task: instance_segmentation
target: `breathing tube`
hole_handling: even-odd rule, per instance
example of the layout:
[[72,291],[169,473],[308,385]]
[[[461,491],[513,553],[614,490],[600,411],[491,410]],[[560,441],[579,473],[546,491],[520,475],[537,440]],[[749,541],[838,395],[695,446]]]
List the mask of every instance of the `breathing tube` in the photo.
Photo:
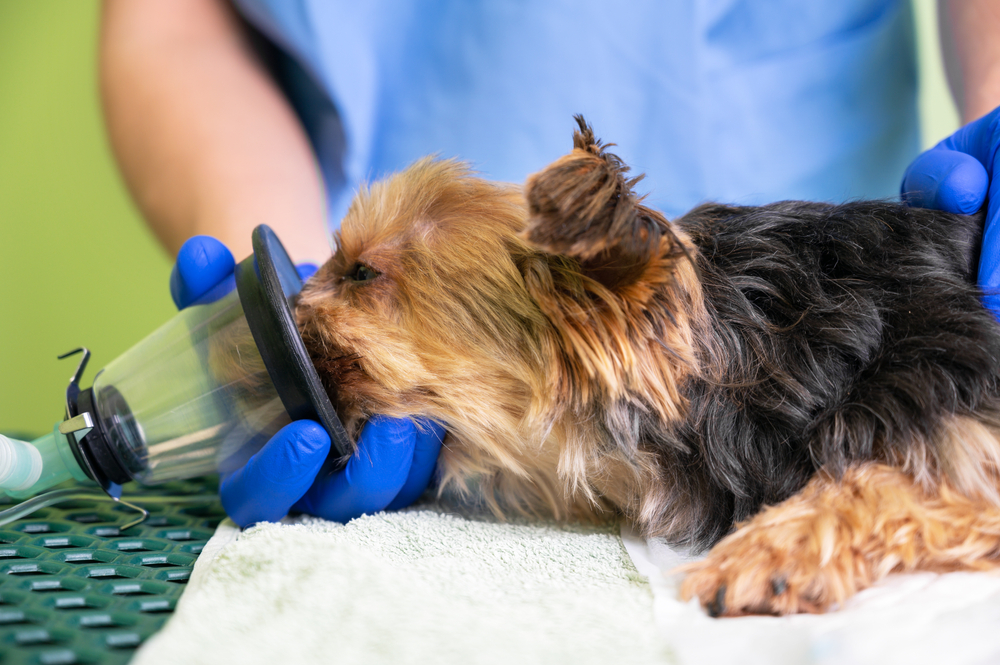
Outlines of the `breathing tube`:
[[[301,278],[274,232],[264,224],[252,231],[253,254],[235,266],[236,289],[218,301],[188,307],[98,372],[90,388],[79,388],[91,352],[81,347],[58,358],[83,354],[66,390],[66,416],[50,433],[29,442],[0,435],[0,490],[12,498],[28,500],[0,512],[0,526],[50,504],[100,494],[85,487],[95,485],[109,498],[144,514],[123,529],[145,520],[146,510],[122,499],[122,485],[133,480],[145,486],[238,469],[285,424],[305,417],[320,422],[332,439],[331,459],[346,458],[351,444],[301,339],[291,309],[302,286]],[[144,497],[136,502],[183,501],[182,497]],[[73,486],[42,494],[47,489],[72,481]]]

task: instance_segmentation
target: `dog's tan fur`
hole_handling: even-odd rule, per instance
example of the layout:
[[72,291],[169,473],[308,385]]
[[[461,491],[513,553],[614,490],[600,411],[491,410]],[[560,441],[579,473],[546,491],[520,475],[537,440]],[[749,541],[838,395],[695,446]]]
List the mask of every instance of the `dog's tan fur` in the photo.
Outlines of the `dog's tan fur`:
[[[341,224],[335,256],[308,282],[296,305],[302,335],[352,435],[371,414],[426,417],[446,424],[448,432],[440,462],[442,487],[477,493],[500,515],[510,510],[565,519],[603,519],[622,514],[650,535],[677,536],[698,517],[684,513],[678,469],[666,468],[634,438],[622,437],[637,412],[668,427],[685,418],[687,407],[682,387],[687,380],[720,381],[722,359],[714,348],[692,242],[656,212],[644,206],[601,148],[578,137],[575,150],[529,180],[525,189],[481,180],[458,161],[423,159],[400,174],[361,191]],[[957,416],[935,434],[952,453],[945,461],[923,457],[852,466],[841,479],[822,472],[801,493],[760,514],[715,548],[707,561],[692,567],[684,592],[712,605],[723,588],[725,613],[813,611],[823,609],[892,570],[984,568],[995,564],[1000,533],[997,426]],[[353,278],[359,264],[378,275],[365,281]]]
[[727,616],[751,613],[781,614],[822,611],[893,572],[977,570],[995,569],[1000,551],[1000,507],[993,501],[970,498],[944,481],[930,491],[901,470],[875,463],[851,467],[840,479],[821,472],[799,494],[777,506],[767,508],[715,546],[705,560],[686,566],[688,574],[681,589],[684,598],[699,597],[705,605]]

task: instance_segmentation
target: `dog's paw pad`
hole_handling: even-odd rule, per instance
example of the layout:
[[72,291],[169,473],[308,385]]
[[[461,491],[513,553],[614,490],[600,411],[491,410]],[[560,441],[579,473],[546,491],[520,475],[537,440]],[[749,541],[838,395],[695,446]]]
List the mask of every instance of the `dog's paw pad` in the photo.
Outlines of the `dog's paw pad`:
[[758,540],[752,548],[741,547],[743,539],[727,540],[718,545],[704,560],[685,567],[686,576],[681,587],[681,595],[683,599],[697,598],[711,617],[726,617],[756,614],[777,615],[825,611],[833,601],[832,594],[824,592],[829,587],[831,570],[821,570],[817,560],[799,552],[783,552],[773,548],[762,547]]
[[706,604],[705,607],[710,616],[717,617],[724,615],[726,610],[725,598],[726,588],[724,585],[718,588],[713,601]]

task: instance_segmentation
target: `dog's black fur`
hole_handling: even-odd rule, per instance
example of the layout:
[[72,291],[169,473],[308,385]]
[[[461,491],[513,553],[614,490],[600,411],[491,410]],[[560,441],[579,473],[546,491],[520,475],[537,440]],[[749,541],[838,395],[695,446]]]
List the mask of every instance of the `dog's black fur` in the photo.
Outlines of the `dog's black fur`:
[[[862,202],[839,205],[783,201],[758,208],[707,204],[674,221],[699,248],[698,263],[713,336],[706,364],[717,368],[717,378],[690,381],[686,388],[691,410],[681,427],[668,433],[654,427],[644,438],[658,451],[678,499],[696,512],[688,522],[696,528],[682,539],[688,545],[709,546],[766,504],[778,503],[799,491],[820,468],[837,474],[851,462],[877,460],[900,466],[915,451],[933,463],[942,452],[934,447],[934,430],[945,416],[998,413],[998,378],[1000,374],[1000,326],[981,301],[981,293],[974,282],[983,218],[960,216],[884,202]],[[907,450],[918,444],[928,450]]]

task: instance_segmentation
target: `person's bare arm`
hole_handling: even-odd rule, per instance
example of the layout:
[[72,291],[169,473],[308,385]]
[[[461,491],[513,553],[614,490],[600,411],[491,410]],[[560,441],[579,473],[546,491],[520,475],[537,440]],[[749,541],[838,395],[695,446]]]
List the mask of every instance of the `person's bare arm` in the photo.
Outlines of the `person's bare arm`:
[[221,0],[106,0],[103,11],[100,56],[101,91],[111,144],[132,195],[159,240],[174,256],[185,240],[195,234],[213,235],[227,244],[238,260],[251,253],[250,233],[257,224],[267,223],[277,232],[294,260],[324,261],[329,256],[323,184],[308,141],[290,106],[258,63],[243,37],[242,28],[229,5]]
[[979,118],[1000,105],[1000,0],[939,0],[939,12],[943,49],[949,82],[961,114],[963,124]]

